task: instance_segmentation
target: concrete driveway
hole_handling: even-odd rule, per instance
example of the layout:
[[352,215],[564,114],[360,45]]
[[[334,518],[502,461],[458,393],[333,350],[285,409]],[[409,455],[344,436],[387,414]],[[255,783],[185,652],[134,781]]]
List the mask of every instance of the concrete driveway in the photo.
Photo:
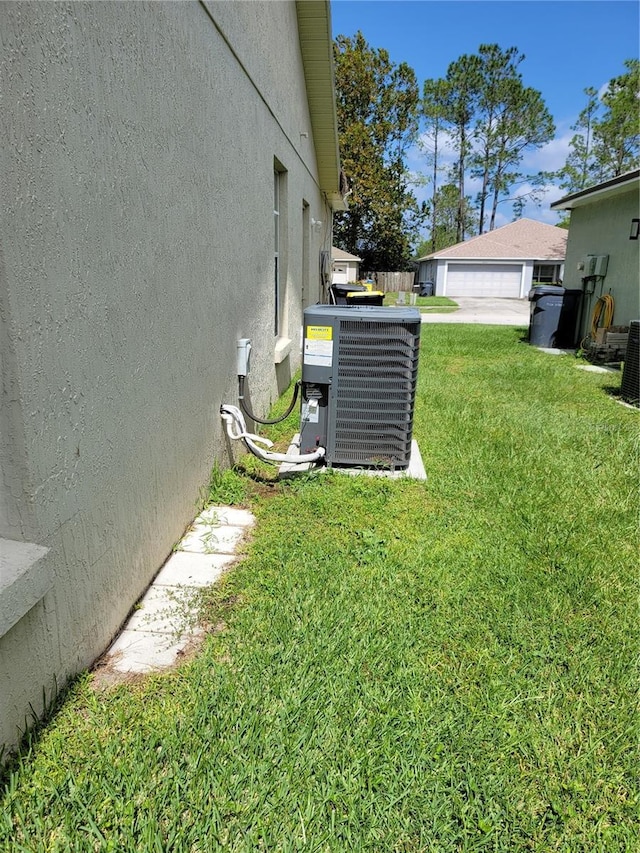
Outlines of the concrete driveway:
[[422,323],[469,323],[495,325],[529,326],[530,304],[528,299],[515,299],[483,297],[459,297],[454,300],[460,307],[456,312],[438,314],[436,309],[421,312]]

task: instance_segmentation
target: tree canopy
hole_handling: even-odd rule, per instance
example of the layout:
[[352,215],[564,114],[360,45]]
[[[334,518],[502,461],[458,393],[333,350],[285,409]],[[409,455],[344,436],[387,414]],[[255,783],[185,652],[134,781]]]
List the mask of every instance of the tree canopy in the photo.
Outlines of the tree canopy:
[[449,65],[444,79],[425,81],[423,92],[422,109],[427,135],[432,141],[432,202],[431,215],[432,241],[435,237],[438,205],[443,198],[439,193],[438,174],[439,139],[447,138],[454,153],[454,162],[449,171],[449,180],[458,187],[458,209],[456,227],[456,242],[469,235],[468,210],[465,182],[467,176],[480,181],[481,187],[476,197],[477,213],[476,223],[478,233],[495,227],[498,205],[504,200],[515,201],[514,214],[520,215],[523,201],[522,194],[513,199],[507,199],[512,186],[527,179],[532,186],[526,193],[531,196],[542,179],[542,174],[531,176],[522,171],[521,164],[526,151],[539,148],[551,139],[555,131],[553,120],[539,91],[525,86],[518,68],[525,58],[515,46],[505,49],[496,44],[481,44],[476,54],[464,55]]
[[371,48],[359,31],[354,38],[338,36],[334,43],[338,126],[342,165],[350,184],[349,211],[336,215],[334,222],[334,242],[338,247],[360,256],[364,270],[395,270],[408,268],[412,247],[423,213],[409,187],[405,161],[407,151],[417,138],[419,113],[419,90],[414,71],[405,63],[393,64],[386,50]]
[[624,173],[640,166],[640,140],[638,110],[640,91],[640,62],[634,58],[624,63],[626,71],[610,81],[601,96],[592,86],[583,90],[588,100],[572,129],[576,132],[570,143],[570,152],[565,165],[558,175],[564,188],[570,192],[577,191]]
[[[414,71],[406,63],[394,64],[386,50],[369,46],[360,31],[354,37],[338,36],[334,43],[339,141],[343,168],[350,185],[349,210],[334,217],[334,245],[363,258],[363,270],[406,269],[425,222],[429,230],[429,240],[420,244],[421,254],[434,251],[496,227],[499,204],[511,204],[514,219],[520,217],[528,200],[540,201],[544,189],[552,180],[572,192],[640,166],[640,139],[638,123],[640,61],[627,60],[624,73],[614,78],[600,95],[594,88],[585,88],[586,104],[576,122],[567,162],[560,172],[529,172],[523,168],[524,156],[552,140],[556,129],[540,91],[526,85],[520,69],[526,57],[515,46],[504,48],[497,44],[481,44],[475,54],[464,54],[449,65],[445,77],[425,80],[420,90]],[[410,177],[406,165],[409,149],[421,150],[427,168],[424,174]],[[430,187],[430,199],[419,205],[411,187],[419,182]],[[479,186],[475,199],[468,196],[469,185]]]

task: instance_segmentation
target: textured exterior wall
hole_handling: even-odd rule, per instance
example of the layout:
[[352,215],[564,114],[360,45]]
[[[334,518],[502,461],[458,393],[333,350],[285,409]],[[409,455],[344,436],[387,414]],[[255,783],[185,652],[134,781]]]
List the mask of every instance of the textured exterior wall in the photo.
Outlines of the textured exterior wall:
[[[319,297],[318,251],[330,247],[330,233],[309,229],[309,216],[330,223],[318,185],[293,3],[23,3],[0,4],[0,218],[0,358],[2,405],[0,419],[0,536],[45,545],[54,587],[0,642],[0,742],[12,742],[32,702],[100,655],[191,519],[215,458],[225,458],[218,406],[236,401],[235,348],[238,336],[253,339],[251,390],[253,408],[264,412],[298,364],[297,342],[303,299],[314,303]],[[285,275],[287,327],[296,345],[281,365],[274,365],[273,303],[273,158],[287,169]]]
[[609,255],[606,277],[596,283],[594,295],[586,296],[582,313],[581,338],[590,329],[592,312],[599,295],[611,293],[615,299],[614,325],[625,325],[640,318],[640,241],[629,239],[631,220],[638,217],[639,194],[636,186],[623,194],[575,208],[571,213],[563,285],[567,288],[582,289],[582,271],[578,270],[578,263],[587,255]]
[[335,261],[332,278],[332,283],[343,284],[357,282],[359,275],[359,262],[341,261]]

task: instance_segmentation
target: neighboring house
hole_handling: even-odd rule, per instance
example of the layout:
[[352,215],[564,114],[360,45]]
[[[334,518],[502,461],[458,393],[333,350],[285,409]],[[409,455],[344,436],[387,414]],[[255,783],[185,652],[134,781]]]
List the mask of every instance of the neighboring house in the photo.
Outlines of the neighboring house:
[[[567,196],[551,204],[551,210],[571,210],[564,286],[583,290],[583,303],[580,315],[580,340],[584,337],[590,328],[595,305],[601,295],[610,294],[614,300],[613,326],[627,326],[631,321],[640,319],[640,238],[640,170],[636,170]],[[601,260],[591,262],[588,256]]]
[[345,284],[358,281],[359,277],[359,270],[360,258],[338,248],[332,246],[332,284]]
[[[329,258],[332,211],[346,209],[341,196],[329,2],[204,2],[174,3],[17,2],[0,4],[3,50],[0,60],[0,395],[0,742],[13,747],[26,723],[65,682],[103,652],[196,513],[214,461],[229,462],[219,405],[237,402],[236,340],[252,339],[252,367],[248,380],[253,410],[264,414],[299,367],[298,343],[304,305],[324,300],[330,276],[327,262],[323,281],[319,259]],[[312,227],[312,219],[328,223],[322,234]]]
[[526,298],[533,283],[556,283],[562,280],[567,236],[567,230],[525,218],[426,256],[419,259],[418,283],[433,282],[435,295],[451,297],[489,297]]

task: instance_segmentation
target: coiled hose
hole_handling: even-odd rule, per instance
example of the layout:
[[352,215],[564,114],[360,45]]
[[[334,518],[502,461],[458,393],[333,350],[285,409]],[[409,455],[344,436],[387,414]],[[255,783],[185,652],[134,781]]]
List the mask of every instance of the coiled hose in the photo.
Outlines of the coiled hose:
[[597,332],[600,325],[605,329],[612,325],[615,303],[613,297],[609,294],[605,294],[598,297],[593,310],[590,331],[581,344],[583,348],[588,339],[592,341],[596,341]]
[[592,318],[591,331],[592,338],[595,338],[602,317],[602,325],[605,329],[612,325],[614,310],[614,299],[610,294],[606,294],[599,297],[595,304]]

